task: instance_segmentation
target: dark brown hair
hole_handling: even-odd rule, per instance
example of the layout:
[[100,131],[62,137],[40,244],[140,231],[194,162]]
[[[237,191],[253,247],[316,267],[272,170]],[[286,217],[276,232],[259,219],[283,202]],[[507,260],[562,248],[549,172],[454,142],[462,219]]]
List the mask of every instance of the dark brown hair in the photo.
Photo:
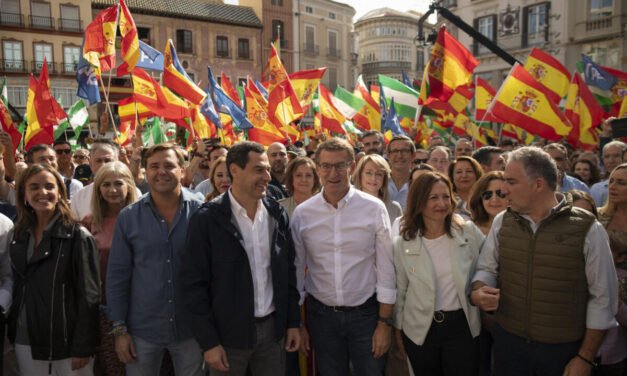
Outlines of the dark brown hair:
[[471,194],[468,203],[468,207],[471,213],[472,220],[477,224],[482,225],[488,223],[489,219],[489,215],[483,205],[482,195],[487,189],[490,183],[495,180],[500,180],[505,181],[504,174],[502,171],[492,171],[482,176],[473,186]]
[[[476,160],[471,157],[465,156],[460,156],[455,159],[448,167],[448,176],[451,182],[454,182],[454,172],[456,165],[460,162],[464,161],[468,162],[471,166],[475,174],[477,180],[479,180],[483,174],[483,170],[480,164]],[[453,185],[454,191],[457,192],[457,187]]]
[[58,200],[55,211],[61,214],[60,219],[64,225],[70,226],[77,222],[70,208],[65,184],[62,176],[51,166],[42,164],[33,164],[19,174],[16,184],[17,197],[16,198],[16,205],[18,214],[18,218],[15,229],[16,235],[20,235],[30,229],[34,229],[37,223],[37,219],[36,214],[31,207],[26,205],[26,197],[25,193],[26,187],[26,183],[34,176],[40,173],[45,172],[52,174],[55,180],[59,194]]
[[400,235],[407,241],[414,239],[418,236],[423,236],[425,231],[425,223],[422,214],[434,185],[439,182],[445,183],[449,189],[450,199],[450,212],[445,219],[445,227],[447,235],[452,236],[452,226],[460,227],[459,219],[454,214],[456,203],[451,182],[446,176],[438,172],[427,172],[412,183],[408,193],[408,198],[406,206],[401,222],[401,226]]
[[581,181],[581,177],[575,174],[575,167],[579,163],[583,163],[588,165],[590,170],[590,180],[587,182],[583,182],[589,187],[601,180],[601,177],[599,169],[593,162],[587,159],[583,159],[579,158],[572,166],[571,171],[573,175],[574,173]]
[[147,166],[148,159],[158,152],[172,150],[175,154],[180,168],[181,167],[185,167],[185,157],[183,152],[176,144],[172,143],[161,143],[152,146],[146,150],[145,154],[143,158],[143,162],[144,166]]
[[594,200],[590,194],[584,191],[574,189],[567,192],[571,195],[573,203],[578,200],[583,200],[590,204],[592,209],[592,214],[594,214],[598,219],[598,213],[596,204]]
[[312,189],[313,194],[317,193],[321,188],[321,183],[318,175],[316,170],[316,166],[314,162],[310,158],[306,157],[297,157],[288,163],[286,171],[285,178],[284,180],[286,188],[289,193],[293,194],[294,190],[293,181],[293,176],[297,168],[302,165],[306,165],[310,167],[313,173],[314,179],[314,185]]

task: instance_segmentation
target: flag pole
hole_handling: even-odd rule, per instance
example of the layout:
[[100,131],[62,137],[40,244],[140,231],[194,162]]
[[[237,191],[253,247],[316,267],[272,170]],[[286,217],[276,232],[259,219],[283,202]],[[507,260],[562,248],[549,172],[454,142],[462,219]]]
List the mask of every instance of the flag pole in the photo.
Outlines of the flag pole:
[[[109,100],[109,96],[107,92],[103,90],[103,92],[105,96],[107,112],[109,113],[112,126],[114,130],[115,134],[117,134],[117,130],[111,108]],[[100,81],[104,88],[104,83],[102,79],[102,76],[100,76]]]
[[[286,123],[284,124],[285,130],[285,137],[288,138],[289,138],[288,124]],[[286,119],[285,107],[286,106],[282,105],[282,109],[284,120]],[[281,86],[282,96],[284,99],[285,95],[285,91],[284,86]]]
[[[113,68],[109,70],[108,75],[108,83],[106,92],[104,89],[104,84],[102,80],[102,77],[100,77],[101,83],[103,86],[103,92],[105,93],[105,97],[107,101],[107,109],[109,110],[112,120],[112,122],[114,129],[117,135],[117,131],[115,127],[115,123],[113,121],[113,116],[111,113],[111,109],[108,103],[108,95],[110,92],[110,90],[112,75]],[[117,31],[119,22],[120,8],[120,1],[118,0],[117,6],[116,19],[113,37],[114,44],[117,37]]]

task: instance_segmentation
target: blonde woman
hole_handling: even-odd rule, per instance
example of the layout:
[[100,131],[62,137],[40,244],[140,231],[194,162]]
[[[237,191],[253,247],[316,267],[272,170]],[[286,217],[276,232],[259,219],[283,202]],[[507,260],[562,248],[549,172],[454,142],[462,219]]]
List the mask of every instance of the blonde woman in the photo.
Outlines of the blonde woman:
[[[128,205],[138,200],[134,178],[130,170],[123,162],[115,161],[103,165],[98,171],[94,179],[94,187],[91,204],[91,214],[86,217],[83,222],[93,235],[100,255],[100,263],[102,291],[105,291],[107,264],[117,217],[121,210]],[[124,374],[124,365],[118,360],[115,351],[113,338],[110,334],[113,324],[102,314],[100,319],[101,341],[98,364],[103,375],[119,375]],[[102,294],[102,304],[106,304],[105,294]]]
[[388,182],[391,170],[386,160],[381,156],[374,154],[363,156],[357,165],[352,177],[354,186],[358,189],[382,200],[386,206],[387,211],[391,222],[402,215],[402,209],[399,203],[391,200],[388,193]]
[[210,171],[211,171],[209,179],[212,187],[212,191],[206,196],[205,201],[210,201],[215,198],[227,191],[231,185],[231,180],[228,174],[226,164],[226,157],[222,156],[213,161],[210,167]]

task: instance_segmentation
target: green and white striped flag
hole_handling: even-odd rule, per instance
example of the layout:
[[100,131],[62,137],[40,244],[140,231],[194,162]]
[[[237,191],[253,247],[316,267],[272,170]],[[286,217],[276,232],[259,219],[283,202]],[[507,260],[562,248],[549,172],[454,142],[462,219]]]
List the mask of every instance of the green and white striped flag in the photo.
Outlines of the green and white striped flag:
[[54,136],[55,140],[59,137],[65,132],[68,127],[71,127],[76,135],[80,134],[83,127],[89,123],[89,115],[86,107],[82,99],[79,99],[76,103],[72,105],[68,111],[68,118],[61,122],[54,132]]
[[358,129],[356,128],[352,120],[346,120],[342,125],[345,131],[348,133],[349,133],[355,134],[359,136],[363,133]]
[[415,90],[405,85],[401,82],[385,75],[379,75],[379,81],[388,106],[390,105],[392,98],[394,98],[395,107],[398,117],[407,117],[413,119],[415,118],[417,107],[418,109],[418,99],[419,93]]
[[6,106],[8,103],[8,90],[6,82],[6,77],[4,77],[2,83],[0,83],[0,99]]
[[162,143],[167,141],[161,126],[161,122],[158,117],[154,117],[147,120],[144,125],[145,129],[142,135],[142,139],[145,147],[149,147],[157,144]]
[[337,86],[334,95],[331,100],[335,107],[348,119],[352,119],[366,103],[366,102],[340,86]]

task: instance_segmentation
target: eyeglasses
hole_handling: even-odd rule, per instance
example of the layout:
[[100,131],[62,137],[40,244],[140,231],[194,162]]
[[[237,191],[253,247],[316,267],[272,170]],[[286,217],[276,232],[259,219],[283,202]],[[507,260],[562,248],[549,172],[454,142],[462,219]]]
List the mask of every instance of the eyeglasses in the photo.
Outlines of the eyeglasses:
[[489,200],[494,196],[492,195],[496,194],[496,196],[502,199],[506,197],[506,195],[499,189],[498,189],[494,191],[485,191],[481,194],[481,198],[485,201]]
[[56,154],[60,154],[58,155],[64,154],[68,155],[72,153],[72,150],[70,149],[55,149]]
[[341,162],[334,164],[326,163],[322,163],[317,166],[322,170],[320,171],[322,171],[326,173],[331,172],[333,168],[335,168],[337,172],[341,173],[346,171],[349,167],[349,163],[347,162]]
[[415,159],[414,162],[414,164],[424,164],[428,162],[428,159]]
[[83,160],[89,158],[85,155],[76,154],[72,157],[75,159]]
[[388,153],[391,155],[397,155],[395,154],[404,155],[408,155],[412,153],[412,149],[398,149],[394,150],[390,150]]

